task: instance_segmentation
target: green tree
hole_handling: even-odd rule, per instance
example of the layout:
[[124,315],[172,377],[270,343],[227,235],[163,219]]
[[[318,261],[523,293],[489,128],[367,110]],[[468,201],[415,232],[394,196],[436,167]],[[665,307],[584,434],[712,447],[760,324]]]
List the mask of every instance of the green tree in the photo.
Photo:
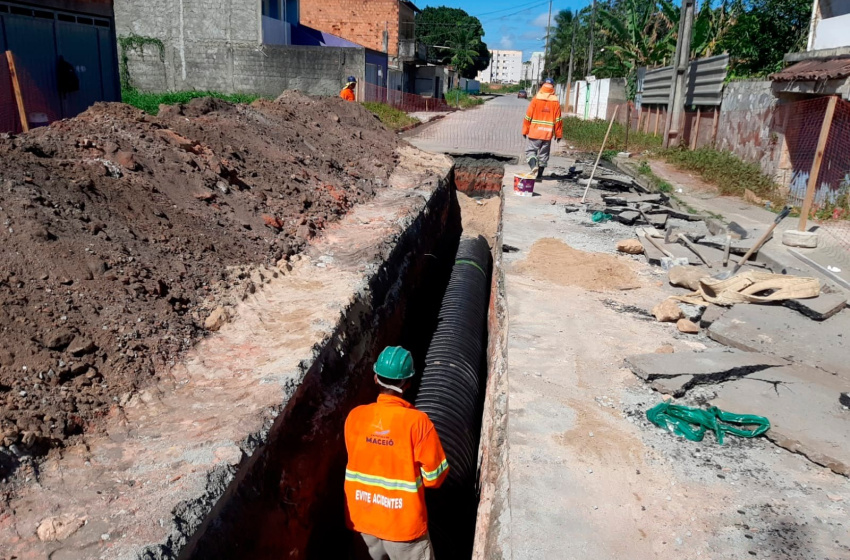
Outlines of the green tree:
[[[468,61],[472,58],[472,63],[464,67],[461,76],[473,79],[478,72],[487,68],[490,62],[489,50],[483,41],[484,29],[479,19],[470,15],[464,10],[442,6],[426,8],[416,16],[416,40],[426,45],[428,62],[436,64],[449,65],[456,58]],[[457,45],[463,45],[462,52],[458,53]]]
[[450,62],[456,68],[460,75],[468,78],[472,78],[477,74],[477,70],[473,70],[480,53],[477,49],[480,41],[467,27],[459,26],[455,31],[454,37],[448,41],[451,54]]
[[619,4],[620,10],[600,9],[598,15],[602,29],[600,44],[604,50],[601,59],[600,77],[625,77],[627,82],[627,95],[630,100],[635,98],[637,69],[644,66],[648,67],[658,65],[669,59],[675,51],[676,37],[675,27],[678,23],[678,14],[669,0],[660,0],[656,3],[633,0],[625,0]]
[[801,51],[805,48],[811,17],[811,0],[734,0],[731,9],[733,13],[733,21],[718,43],[718,48],[729,53],[730,59],[731,75],[739,77],[754,76],[763,76],[781,69],[784,55],[789,52]]

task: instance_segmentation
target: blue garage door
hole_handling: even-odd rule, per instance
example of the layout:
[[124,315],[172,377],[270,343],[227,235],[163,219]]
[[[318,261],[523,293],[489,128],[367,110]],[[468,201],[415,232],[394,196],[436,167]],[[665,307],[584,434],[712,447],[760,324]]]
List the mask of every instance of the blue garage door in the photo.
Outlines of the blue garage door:
[[[34,124],[46,117],[48,121],[76,116],[97,101],[120,101],[120,91],[112,21],[104,18],[49,10],[36,9],[0,1],[0,48],[13,51],[21,83],[28,120]],[[6,67],[0,74],[0,127],[10,130],[5,110],[12,95]],[[5,66],[5,61],[0,61],[0,66]]]

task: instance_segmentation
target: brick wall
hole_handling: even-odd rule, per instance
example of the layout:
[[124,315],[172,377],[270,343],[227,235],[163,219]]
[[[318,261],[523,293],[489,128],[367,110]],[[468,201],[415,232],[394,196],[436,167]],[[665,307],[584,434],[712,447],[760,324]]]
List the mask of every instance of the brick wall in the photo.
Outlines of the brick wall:
[[771,89],[771,82],[763,81],[730,82],[725,88],[721,108],[716,146],[720,150],[733,152],[743,160],[759,164],[764,174],[775,175],[777,171],[777,157],[776,148],[778,138],[772,128],[773,114],[778,101]]
[[396,57],[398,53],[399,29],[399,11],[398,0],[301,0],[301,23],[319,30],[334,34],[374,50],[383,51],[383,32],[388,29],[388,54]]
[[347,48],[261,45],[260,1],[248,0],[115,0],[117,36],[135,35],[159,38],[165,44],[162,54],[154,44],[127,52],[130,84],[143,91],[211,90],[227,93],[244,93],[275,97],[287,89],[296,89],[312,95],[338,95],[346,76],[353,75],[360,81],[365,81],[365,49]]

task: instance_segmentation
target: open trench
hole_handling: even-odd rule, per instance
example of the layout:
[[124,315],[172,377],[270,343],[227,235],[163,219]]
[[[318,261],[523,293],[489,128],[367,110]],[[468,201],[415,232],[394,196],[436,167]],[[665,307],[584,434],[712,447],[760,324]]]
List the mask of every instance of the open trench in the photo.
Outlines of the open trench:
[[[478,279],[478,297],[484,299],[478,312],[481,332],[475,366],[480,374],[481,386],[469,391],[474,401],[462,424],[451,429],[465,432],[465,447],[472,447],[471,460],[440,491],[427,491],[430,525],[437,556],[443,559],[485,557],[491,526],[500,508],[491,491],[500,470],[499,404],[505,402],[495,397],[503,389],[504,353],[500,228],[502,204],[501,191],[505,159],[478,154],[457,157],[450,179],[402,236],[363,296],[353,304],[339,325],[332,343],[322,350],[294,395],[271,427],[267,443],[255,452],[179,555],[185,559],[348,558],[352,536],[345,526],[343,484],[346,459],[343,434],[345,417],[353,407],[374,401],[376,394],[371,367],[375,357],[386,345],[400,345],[412,351],[418,375],[434,369],[434,352],[428,352],[449,300],[465,299],[470,279],[454,278],[453,269],[471,263],[468,246],[480,235],[486,257],[479,252],[474,274],[486,274],[486,280]],[[458,401],[436,402],[432,393],[429,413],[437,407],[457,416]],[[419,405],[419,383],[405,397]],[[430,380],[431,392],[447,379]],[[450,278],[455,295],[446,298]],[[447,431],[441,438],[458,438]],[[462,319],[454,328],[471,323]],[[447,453],[455,445],[446,440]],[[462,307],[461,315],[472,312]]]

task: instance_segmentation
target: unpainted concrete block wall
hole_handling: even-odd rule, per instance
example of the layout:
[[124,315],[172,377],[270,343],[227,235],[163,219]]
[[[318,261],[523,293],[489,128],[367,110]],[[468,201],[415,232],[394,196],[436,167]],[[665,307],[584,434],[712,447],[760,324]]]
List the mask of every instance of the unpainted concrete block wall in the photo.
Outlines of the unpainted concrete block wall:
[[398,0],[314,0],[301,2],[301,23],[319,30],[337,35],[373,50],[383,51],[383,34],[386,29],[389,37],[388,46],[388,54],[393,57],[398,55],[399,27],[399,11]]
[[779,139],[772,129],[773,114],[778,101],[771,90],[771,81],[743,81],[728,83],[724,92],[719,119],[716,149],[734,153],[743,160],[759,164],[765,174],[773,176],[777,169],[776,149]]
[[157,46],[149,44],[131,50],[127,53],[129,82],[140,91],[154,92],[191,90],[254,94],[275,97],[287,89],[296,89],[312,95],[338,95],[346,76],[353,75],[360,81],[365,80],[365,50],[351,48],[262,45],[260,2],[251,0],[148,0],[141,2],[130,0],[115,0],[117,34],[120,38],[133,35],[160,39],[164,46],[161,55]]

